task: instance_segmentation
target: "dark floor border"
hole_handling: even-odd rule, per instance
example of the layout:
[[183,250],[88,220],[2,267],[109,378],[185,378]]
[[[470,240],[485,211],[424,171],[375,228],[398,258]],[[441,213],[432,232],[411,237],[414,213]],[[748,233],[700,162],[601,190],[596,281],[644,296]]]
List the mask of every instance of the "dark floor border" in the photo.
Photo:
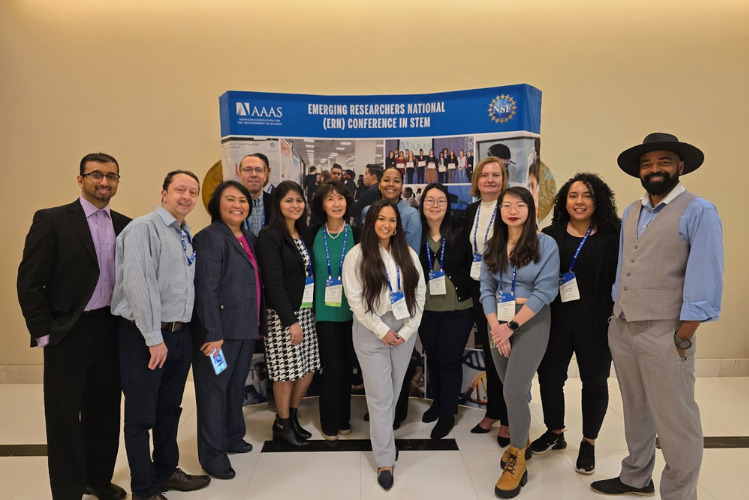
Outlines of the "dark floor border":
[[[295,452],[361,452],[372,451],[371,443],[369,439],[340,439],[337,441],[315,440],[309,440],[309,446],[302,448],[297,448],[287,445],[276,443],[272,441],[265,441],[264,445],[261,453]],[[459,449],[455,440],[451,439],[431,440],[433,439],[396,439],[395,442],[397,448],[401,451],[458,451]]]
[[[749,448],[749,436],[729,436],[725,437],[704,437],[704,442],[703,449],[730,449]],[[661,445],[658,437],[656,440],[656,447],[661,450]]]
[[47,444],[34,444],[26,445],[0,445],[0,457],[24,457],[47,456]]

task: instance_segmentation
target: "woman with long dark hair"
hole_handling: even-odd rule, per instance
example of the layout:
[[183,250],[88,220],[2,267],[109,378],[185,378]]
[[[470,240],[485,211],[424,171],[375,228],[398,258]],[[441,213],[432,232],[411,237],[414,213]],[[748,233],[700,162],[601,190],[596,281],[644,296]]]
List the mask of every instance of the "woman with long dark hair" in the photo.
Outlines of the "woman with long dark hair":
[[601,178],[592,173],[579,173],[562,185],[555,201],[552,225],[542,230],[557,242],[560,254],[560,295],[551,303],[551,330],[548,348],[538,369],[540,392],[547,431],[532,443],[533,453],[540,453],[565,448],[564,427],[565,406],[564,386],[571,357],[575,354],[582,384],[582,440],[576,465],[577,473],[592,474],[595,469],[595,442],[603,422],[609,399],[607,380],[610,374],[611,356],[608,345],[608,319],[613,309],[611,290],[616,277],[621,220],[618,216],[613,192]]
[[[242,227],[251,210],[251,195],[243,185],[235,181],[225,181],[217,186],[208,204],[212,223],[194,236],[194,248],[201,258],[196,260],[195,279],[195,302],[192,327],[194,342],[193,370],[198,416],[198,455],[201,466],[208,474],[219,479],[230,479],[236,476],[227,453],[246,453],[253,449],[244,439],[246,428],[242,410],[245,384],[250,370],[255,341],[265,330],[265,313],[262,302],[262,286],[254,249],[257,238],[248,230]],[[226,368],[216,375],[211,359],[221,355],[226,362]]]
[[449,154],[446,155],[445,162],[447,166],[447,180],[446,182],[450,184],[455,183],[456,174],[458,163],[458,159],[455,154],[454,150],[450,150]]
[[537,231],[534,200],[530,192],[522,187],[510,187],[503,192],[499,201],[500,217],[485,251],[480,275],[481,287],[481,301],[490,329],[490,333],[494,346],[491,353],[498,373],[504,385],[503,391],[510,423],[510,445],[502,457],[503,472],[495,487],[495,494],[502,498],[513,498],[527,481],[526,461],[531,455],[528,435],[531,421],[528,397],[533,377],[545,353],[549,338],[550,320],[550,304],[558,292],[559,255],[556,243],[551,237]]
[[416,160],[414,155],[412,151],[407,150],[406,167],[406,184],[413,184],[416,165]]
[[269,221],[258,237],[257,248],[258,259],[264,280],[268,325],[268,332],[265,342],[268,377],[273,381],[273,390],[278,414],[273,426],[273,438],[296,447],[306,446],[311,434],[299,425],[297,411],[315,372],[320,366],[317,337],[312,307],[314,299],[314,281],[312,245],[306,221],[306,205],[302,188],[294,181],[283,181],[276,188]]
[[319,377],[319,408],[322,437],[329,441],[336,441],[339,435],[351,434],[350,417],[351,386],[354,361],[354,353],[352,341],[352,313],[345,294],[342,290],[342,269],[345,256],[359,240],[359,230],[345,223],[354,200],[340,180],[321,183],[314,195],[311,208],[313,216],[325,222],[312,228],[314,263],[314,275],[320,278],[315,281],[315,304],[316,324],[322,367]]
[[418,256],[408,245],[397,207],[388,200],[379,200],[370,206],[361,235],[361,243],[355,246],[344,259],[343,287],[354,315],[353,330],[353,342],[362,370],[370,419],[370,438],[376,464],[379,484],[388,491],[393,485],[393,466],[397,456],[394,440],[393,424],[396,405],[416,338],[415,334],[421,320],[425,297],[425,283]]
[[454,417],[457,413],[462,381],[462,364],[464,350],[474,323],[470,271],[472,251],[464,228],[451,218],[448,189],[440,184],[429,184],[422,195],[421,216],[423,231],[420,259],[424,275],[429,276],[423,318],[418,331],[427,356],[433,403],[421,418],[424,423],[437,422],[431,433],[431,438],[440,439],[446,436],[454,426]]
[[476,327],[476,344],[481,346],[484,356],[486,376],[486,415],[470,432],[480,434],[489,433],[494,423],[498,420],[500,424],[497,435],[497,442],[503,448],[510,444],[509,424],[506,405],[504,401],[502,383],[496,371],[492,358],[486,319],[480,299],[480,285],[479,280],[481,264],[487,243],[493,234],[495,222],[499,213],[497,201],[501,192],[508,187],[508,177],[506,168],[499,158],[487,157],[477,165],[472,180],[471,195],[481,199],[467,207],[466,212],[467,238],[473,250],[473,260],[471,270],[471,286]]

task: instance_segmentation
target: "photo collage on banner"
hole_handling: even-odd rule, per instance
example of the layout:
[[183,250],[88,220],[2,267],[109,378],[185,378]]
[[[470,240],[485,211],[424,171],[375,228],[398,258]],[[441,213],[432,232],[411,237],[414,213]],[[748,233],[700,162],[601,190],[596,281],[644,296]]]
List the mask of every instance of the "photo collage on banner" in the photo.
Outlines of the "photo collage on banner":
[[[477,200],[470,195],[474,167],[487,156],[494,156],[507,166],[509,185],[527,187],[536,198],[539,222],[550,215],[556,188],[552,174],[540,158],[540,130],[541,92],[532,86],[522,84],[499,87],[432,94],[400,95],[338,96],[228,91],[220,97],[222,160],[222,179],[237,179],[239,163],[247,154],[262,153],[269,159],[269,187],[290,179],[303,186],[309,202],[317,184],[326,180],[335,165],[342,169],[344,182],[357,199],[364,188],[362,178],[367,164],[396,167],[404,176],[404,198],[408,204],[417,207],[421,189],[431,182],[441,182],[448,187],[453,217],[464,218],[466,207]],[[480,350],[474,350],[472,336],[464,357],[464,404],[479,406],[485,403],[484,359]],[[256,354],[247,384],[246,403],[264,402],[268,396],[263,383],[266,379],[263,354]]]

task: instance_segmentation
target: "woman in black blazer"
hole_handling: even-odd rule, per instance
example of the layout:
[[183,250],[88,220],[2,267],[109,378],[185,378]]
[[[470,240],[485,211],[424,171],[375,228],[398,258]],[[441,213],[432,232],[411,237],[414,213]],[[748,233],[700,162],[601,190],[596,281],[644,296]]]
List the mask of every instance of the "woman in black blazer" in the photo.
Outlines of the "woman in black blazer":
[[[545,424],[548,430],[532,443],[533,454],[566,447],[564,436],[564,386],[571,357],[575,352],[582,384],[583,436],[575,469],[581,474],[592,474],[595,468],[594,445],[608,406],[608,378],[610,373],[611,357],[608,345],[608,319],[613,309],[611,290],[616,277],[618,258],[620,224],[613,192],[596,174],[580,173],[565,183],[557,195],[553,215],[553,224],[542,231],[557,241],[560,254],[560,293],[551,305],[551,331],[547,351],[538,369],[539,381]],[[574,273],[575,285],[570,280],[570,272]]]
[[[193,317],[193,330],[195,351],[193,363],[198,422],[198,450],[199,460],[204,470],[217,479],[230,479],[236,476],[226,452],[243,453],[251,451],[253,447],[244,440],[246,428],[242,409],[245,383],[250,370],[255,341],[265,328],[265,316],[263,308],[260,275],[254,252],[256,237],[242,226],[251,209],[250,194],[243,185],[235,181],[228,181],[220,184],[214,192],[208,205],[213,223],[194,236],[194,248],[200,258],[196,260],[195,279],[195,301]],[[210,357],[218,357],[221,352],[226,362],[226,369],[219,374],[215,373]]]
[[274,381],[273,389],[278,415],[273,426],[273,436],[275,441],[282,441],[297,447],[306,446],[311,434],[298,424],[297,410],[312,380],[314,372],[320,368],[320,361],[313,309],[314,293],[314,281],[312,243],[306,223],[306,205],[302,188],[294,181],[284,181],[277,186],[268,225],[260,233],[257,245],[258,260],[263,276],[268,322],[268,331],[266,339],[266,360],[269,378]]
[[448,191],[442,184],[428,184],[424,190],[421,207],[422,235],[420,261],[425,275],[428,279],[426,299],[419,334],[427,356],[427,366],[429,371],[433,402],[421,419],[426,423],[438,421],[431,433],[431,439],[441,439],[449,433],[454,424],[454,417],[457,413],[462,383],[462,362],[465,347],[474,323],[470,272],[472,253],[465,230],[451,219]]

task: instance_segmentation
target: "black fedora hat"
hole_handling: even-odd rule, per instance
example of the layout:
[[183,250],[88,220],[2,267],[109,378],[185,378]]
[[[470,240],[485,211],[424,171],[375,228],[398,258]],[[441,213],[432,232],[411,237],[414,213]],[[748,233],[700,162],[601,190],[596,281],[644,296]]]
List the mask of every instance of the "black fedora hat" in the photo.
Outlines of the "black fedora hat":
[[626,173],[632,176],[639,178],[640,165],[640,159],[642,155],[654,151],[670,151],[676,153],[684,163],[684,169],[682,175],[692,172],[701,166],[704,160],[704,155],[701,150],[687,143],[680,142],[676,136],[666,133],[651,133],[644,139],[642,144],[633,147],[626,150],[620,154],[617,160],[619,166]]

